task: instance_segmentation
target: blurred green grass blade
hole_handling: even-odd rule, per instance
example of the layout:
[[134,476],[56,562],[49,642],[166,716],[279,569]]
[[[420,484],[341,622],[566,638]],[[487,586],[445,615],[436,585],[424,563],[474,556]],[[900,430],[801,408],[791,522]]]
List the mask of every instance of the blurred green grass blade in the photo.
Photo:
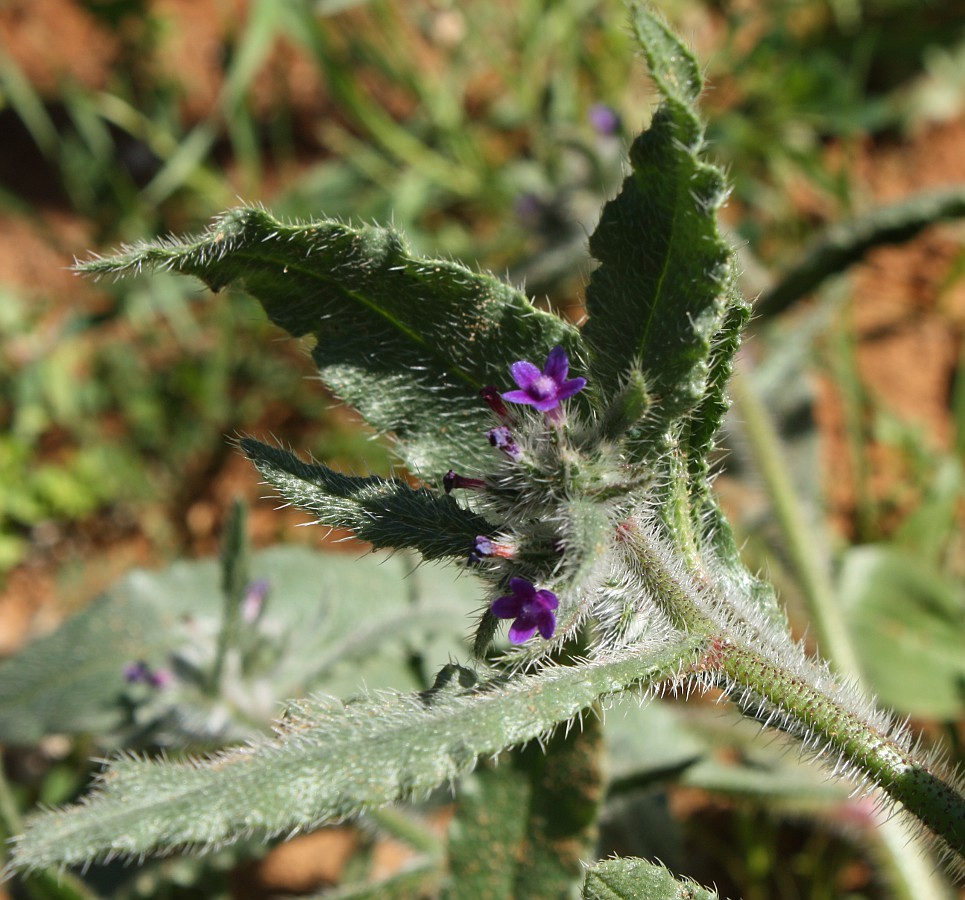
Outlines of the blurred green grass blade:
[[165,125],[161,125],[118,96],[106,93],[97,93],[95,98],[98,111],[108,121],[137,139],[145,142],[153,153],[164,162],[164,166],[145,187],[140,195],[142,202],[153,207],[182,185],[188,185],[209,203],[220,206],[230,203],[231,194],[222,175],[200,164],[216,138],[216,132],[209,122],[203,121],[185,138],[176,135]]
[[247,507],[242,499],[238,498],[232,504],[224,531],[220,556],[221,576],[222,613],[215,654],[208,689],[215,696],[221,691],[224,666],[227,655],[231,650],[238,648],[242,625],[243,604],[248,586],[251,580],[247,523]]
[[323,23],[319,22],[307,5],[303,4],[295,8],[300,17],[298,27],[290,33],[312,56],[320,72],[324,73],[326,86],[339,106],[350,114],[369,139],[380,147],[399,164],[416,170],[425,178],[435,182],[459,197],[478,198],[482,188],[479,173],[457,161],[451,160],[413,132],[409,123],[398,123],[354,75],[352,61],[337,50],[328,37]]
[[258,0],[249,12],[243,33],[223,82],[215,109],[208,117],[200,122],[184,137],[177,142],[176,150],[161,156],[166,162],[141,193],[147,204],[158,205],[190,181],[197,170],[203,168],[212,148],[219,137],[223,121],[233,139],[233,146],[249,178],[256,179],[260,166],[259,159],[260,151],[253,137],[254,133],[249,115],[244,111],[244,104],[253,83],[278,37],[287,14],[287,3],[274,0]]
[[144,188],[140,194],[144,203],[154,206],[159,205],[181,187],[190,181],[197,170],[199,170],[218,137],[218,127],[212,122],[206,119],[193,128],[186,137],[176,142],[176,147],[170,155],[166,155],[164,165]]
[[56,127],[45,109],[43,101],[12,58],[0,49],[0,107],[9,105],[18,115],[42,153],[49,158],[54,159],[61,142]]
[[754,305],[755,317],[766,317],[779,314],[801,298],[817,289],[828,278],[843,271],[861,259],[873,248],[885,244],[898,244],[911,240],[925,229],[939,222],[965,217],[965,186],[960,185],[942,190],[918,194],[893,204],[877,208],[860,217],[832,225],[803,251],[801,260],[782,276],[779,282],[763,293]]

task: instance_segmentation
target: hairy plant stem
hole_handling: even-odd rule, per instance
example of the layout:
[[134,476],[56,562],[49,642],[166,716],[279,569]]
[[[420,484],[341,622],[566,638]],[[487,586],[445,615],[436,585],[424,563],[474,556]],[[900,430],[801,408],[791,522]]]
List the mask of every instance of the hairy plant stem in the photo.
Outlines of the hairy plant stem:
[[742,615],[733,600],[721,596],[704,573],[695,577],[677,569],[654,531],[644,524],[631,523],[624,536],[639,575],[649,587],[655,602],[675,627],[695,637],[705,636],[711,649],[695,670],[700,676],[718,676],[720,686],[739,700],[743,708],[766,715],[772,713],[775,721],[833,760],[843,761],[901,804],[944,841],[947,849],[965,859],[965,797],[880,727],[844,701],[854,691],[833,677],[828,671],[806,660],[790,639],[776,641],[748,615]]
[[[730,383],[731,396],[743,424],[749,448],[770,499],[775,520],[781,531],[786,549],[822,655],[832,667],[868,694],[858,656],[827,572],[827,565],[814,538],[814,526],[790,479],[777,432],[754,385],[751,371],[746,366],[735,371]],[[937,870],[912,822],[905,817],[893,817],[884,812],[877,815],[877,830],[891,889],[897,900],[950,900],[951,891]],[[907,852],[910,844],[918,844],[921,854]]]
[[828,751],[850,761],[869,779],[916,816],[960,855],[965,857],[965,799],[950,785],[890,737],[863,720],[859,715],[838,703],[801,677],[773,662],[754,648],[725,639],[714,644],[721,670],[733,684],[747,689],[784,712]]

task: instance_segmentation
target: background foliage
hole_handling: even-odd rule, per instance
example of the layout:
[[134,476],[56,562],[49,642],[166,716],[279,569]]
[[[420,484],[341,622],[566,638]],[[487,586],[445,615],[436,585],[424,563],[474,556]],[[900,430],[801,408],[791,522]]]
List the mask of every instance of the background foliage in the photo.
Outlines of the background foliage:
[[[328,404],[299,349],[279,342],[273,354],[256,350],[277,335],[244,296],[203,304],[180,283],[157,276],[139,283],[80,285],[62,272],[73,254],[194,226],[241,195],[283,215],[395,221],[419,252],[456,256],[527,281],[528,290],[577,316],[586,274],[585,236],[620,177],[625,140],[648,116],[650,94],[616,2],[326,3],[253,1],[238,8],[203,3],[195,20],[179,5],[65,2],[56,12],[0,10],[4,149],[0,155],[0,213],[6,244],[0,311],[3,433],[0,437],[0,561],[8,572],[0,628],[4,649],[13,649],[31,616],[35,630],[88,599],[129,564],[212,551],[235,492],[258,498],[257,480],[224,439],[237,431],[278,435],[349,471],[389,472],[386,452]],[[963,326],[961,232],[931,231],[918,244],[930,263],[924,285],[898,277],[915,264],[880,255],[848,281],[825,284],[818,303],[763,317],[755,325],[749,390],[739,393],[724,494],[732,500],[750,559],[767,566],[800,622],[814,597],[839,595],[873,689],[959,755],[962,712],[962,452],[965,447],[965,392],[959,364]],[[708,62],[710,136],[734,183],[730,224],[742,245],[746,291],[769,290],[824,225],[916,190],[962,179],[962,32],[950,4],[810,2],[661,6]],[[724,895],[794,897],[805,883],[813,896],[875,895],[864,840],[850,841],[856,808],[820,805],[809,771],[799,776],[699,711],[641,727],[655,765],[618,776],[604,822],[605,847],[681,863],[697,878],[696,846]],[[101,749],[86,733],[112,728],[101,720],[65,743],[7,734],[8,756],[15,808],[72,798],[86,779],[84,759]],[[134,893],[177,883],[220,886],[230,858],[204,868],[165,862]],[[780,462],[769,476],[767,441],[752,429],[755,396],[769,403],[782,440]],[[278,516],[264,503],[251,520],[256,543],[267,543],[298,518]],[[613,135],[595,131],[588,114],[600,102],[613,105],[625,124]],[[815,417],[823,432],[828,482],[815,479]],[[370,864],[376,843],[363,832],[355,865]],[[318,530],[287,531],[287,540],[315,541]],[[65,51],[83,41],[86,69]],[[432,670],[402,655],[411,677]],[[735,840],[716,843],[721,818]],[[740,481],[748,469],[761,469],[765,480]],[[689,788],[721,790],[714,803]],[[831,828],[813,825],[815,805]]]

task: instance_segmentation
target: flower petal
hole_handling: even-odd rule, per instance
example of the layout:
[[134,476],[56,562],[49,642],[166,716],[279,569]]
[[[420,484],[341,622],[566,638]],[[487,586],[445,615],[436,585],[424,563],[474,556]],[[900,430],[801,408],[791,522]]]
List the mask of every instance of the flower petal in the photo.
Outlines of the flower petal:
[[515,595],[508,595],[497,598],[491,605],[490,608],[491,613],[498,618],[515,618],[519,616],[523,608],[523,600]]
[[517,576],[512,576],[509,581],[509,587],[515,597],[519,598],[522,601],[531,601],[535,596],[537,592],[535,587],[531,582],[524,578]]
[[514,622],[509,631],[510,642],[518,644],[523,643],[531,638],[537,632],[537,625],[531,624],[532,620],[520,618]]
[[513,391],[505,392],[501,395],[504,400],[512,403],[530,405],[534,404],[534,400],[526,390],[515,390]]
[[[537,379],[541,377],[542,373],[533,363],[526,361],[519,361],[510,365],[510,372],[519,387],[524,390],[530,387]],[[503,394],[504,399],[507,396]]]
[[549,352],[543,372],[543,374],[552,378],[559,385],[565,380],[568,372],[569,363],[568,356],[565,350],[561,345],[558,345]]
[[535,400],[531,399],[529,402],[533,408],[540,412],[547,412],[556,408],[559,407],[559,399],[555,394],[548,398],[540,400]]
[[546,589],[541,589],[535,593],[535,598],[541,609],[549,611],[557,609],[559,605],[559,601],[557,595],[553,592]]
[[547,609],[539,613],[536,618],[537,627],[542,637],[547,640],[552,637],[556,626],[556,617],[554,613]]

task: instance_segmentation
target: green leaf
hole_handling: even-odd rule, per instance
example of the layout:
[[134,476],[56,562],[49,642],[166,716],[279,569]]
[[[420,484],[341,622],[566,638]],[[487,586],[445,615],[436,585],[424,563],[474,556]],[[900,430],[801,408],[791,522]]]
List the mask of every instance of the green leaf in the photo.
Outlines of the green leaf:
[[[673,443],[675,427],[703,404],[709,423],[696,429],[690,443],[695,454],[709,447],[708,429],[716,429],[724,383],[740,322],[724,323],[729,307],[743,305],[734,291],[730,249],[717,231],[716,212],[727,194],[722,173],[701,159],[705,146],[696,104],[702,85],[697,61],[672,32],[645,9],[635,9],[633,24],[663,99],[648,129],[634,141],[630,153],[632,173],[625,181],[620,195],[605,206],[600,222],[590,240],[590,252],[601,264],[593,273],[587,292],[588,322],[582,332],[591,352],[591,382],[606,397],[615,397],[636,365],[642,369],[654,404],[637,430],[640,458],[652,458]],[[714,342],[721,334],[726,338],[714,350]]]
[[965,659],[962,636],[965,625],[965,590],[927,565],[893,547],[868,545],[851,549],[844,558],[839,585],[841,600],[868,681],[883,703],[904,714],[951,721],[959,717],[965,707]]
[[177,762],[121,758],[111,764],[83,804],[41,814],[31,821],[13,850],[12,864],[17,870],[77,863],[115,856],[135,857],[183,846],[210,848],[252,833],[270,835],[308,829],[425,792],[471,769],[479,756],[489,756],[544,734],[590,706],[602,696],[676,676],[682,664],[690,664],[701,644],[690,638],[647,655],[635,652],[578,667],[552,667],[532,675],[473,684],[471,671],[447,666],[435,688],[420,695],[373,695],[348,704],[318,700],[292,704],[273,738],[260,738],[207,759]]
[[242,208],[227,212],[199,237],[150,243],[123,250],[112,258],[91,260],[78,268],[88,274],[111,274],[144,267],[170,268],[202,278],[214,291],[236,282],[259,300],[273,322],[295,336],[315,335],[313,355],[323,381],[379,431],[394,433],[400,454],[411,470],[430,480],[453,468],[469,471],[480,468],[491,453],[485,434],[493,421],[477,392],[486,385],[506,386],[511,363],[526,358],[542,364],[549,350],[561,343],[573,359],[585,358],[578,330],[556,317],[536,309],[523,294],[488,274],[480,274],[452,261],[411,257],[401,236],[389,228],[352,228],[334,220],[287,226],[260,209]]
[[[134,571],[52,634],[28,646],[0,666],[0,741],[32,745],[49,733],[107,732],[164,719],[174,708],[196,720],[216,713],[206,693],[208,667],[214,667],[222,612],[221,570],[218,561],[180,562],[160,572]],[[412,645],[425,652],[433,634],[442,637],[431,663],[441,663],[460,648],[466,613],[478,605],[481,589],[476,581],[447,570],[424,566],[412,573],[412,563],[402,556],[369,555],[361,558],[290,547],[256,553],[250,560],[251,577],[268,580],[270,591],[263,613],[246,638],[252,664],[234,680],[234,701],[227,709],[245,714],[245,735],[255,721],[267,726],[278,699],[314,689],[340,696],[356,693],[364,682],[371,688],[417,686],[407,658]],[[154,670],[174,666],[181,671],[172,684],[148,697],[132,697],[122,675],[126,664],[143,659]],[[138,702],[149,704],[131,721],[131,704]],[[194,682],[187,662],[199,673]]]
[[422,488],[414,489],[400,479],[346,476],[321,465],[306,464],[287,451],[245,437],[239,444],[261,473],[286,499],[315,516],[324,525],[352,530],[359,539],[371,542],[375,548],[415,549],[428,561],[445,557],[466,559],[475,537],[489,532],[492,526],[481,516],[458,506],[454,499]]
[[583,900],[718,900],[718,893],[699,886],[688,880],[678,881],[667,868],[641,859],[625,858],[601,861],[588,868],[583,891]]
[[140,659],[156,665],[162,660],[165,647],[158,647],[158,638],[165,632],[161,613],[151,604],[137,597],[129,604],[121,603],[115,598],[106,595],[69,620],[54,633],[27,646],[16,655],[0,664],[0,742],[33,746],[50,733],[103,732],[119,727],[125,721],[123,668],[126,663]]

